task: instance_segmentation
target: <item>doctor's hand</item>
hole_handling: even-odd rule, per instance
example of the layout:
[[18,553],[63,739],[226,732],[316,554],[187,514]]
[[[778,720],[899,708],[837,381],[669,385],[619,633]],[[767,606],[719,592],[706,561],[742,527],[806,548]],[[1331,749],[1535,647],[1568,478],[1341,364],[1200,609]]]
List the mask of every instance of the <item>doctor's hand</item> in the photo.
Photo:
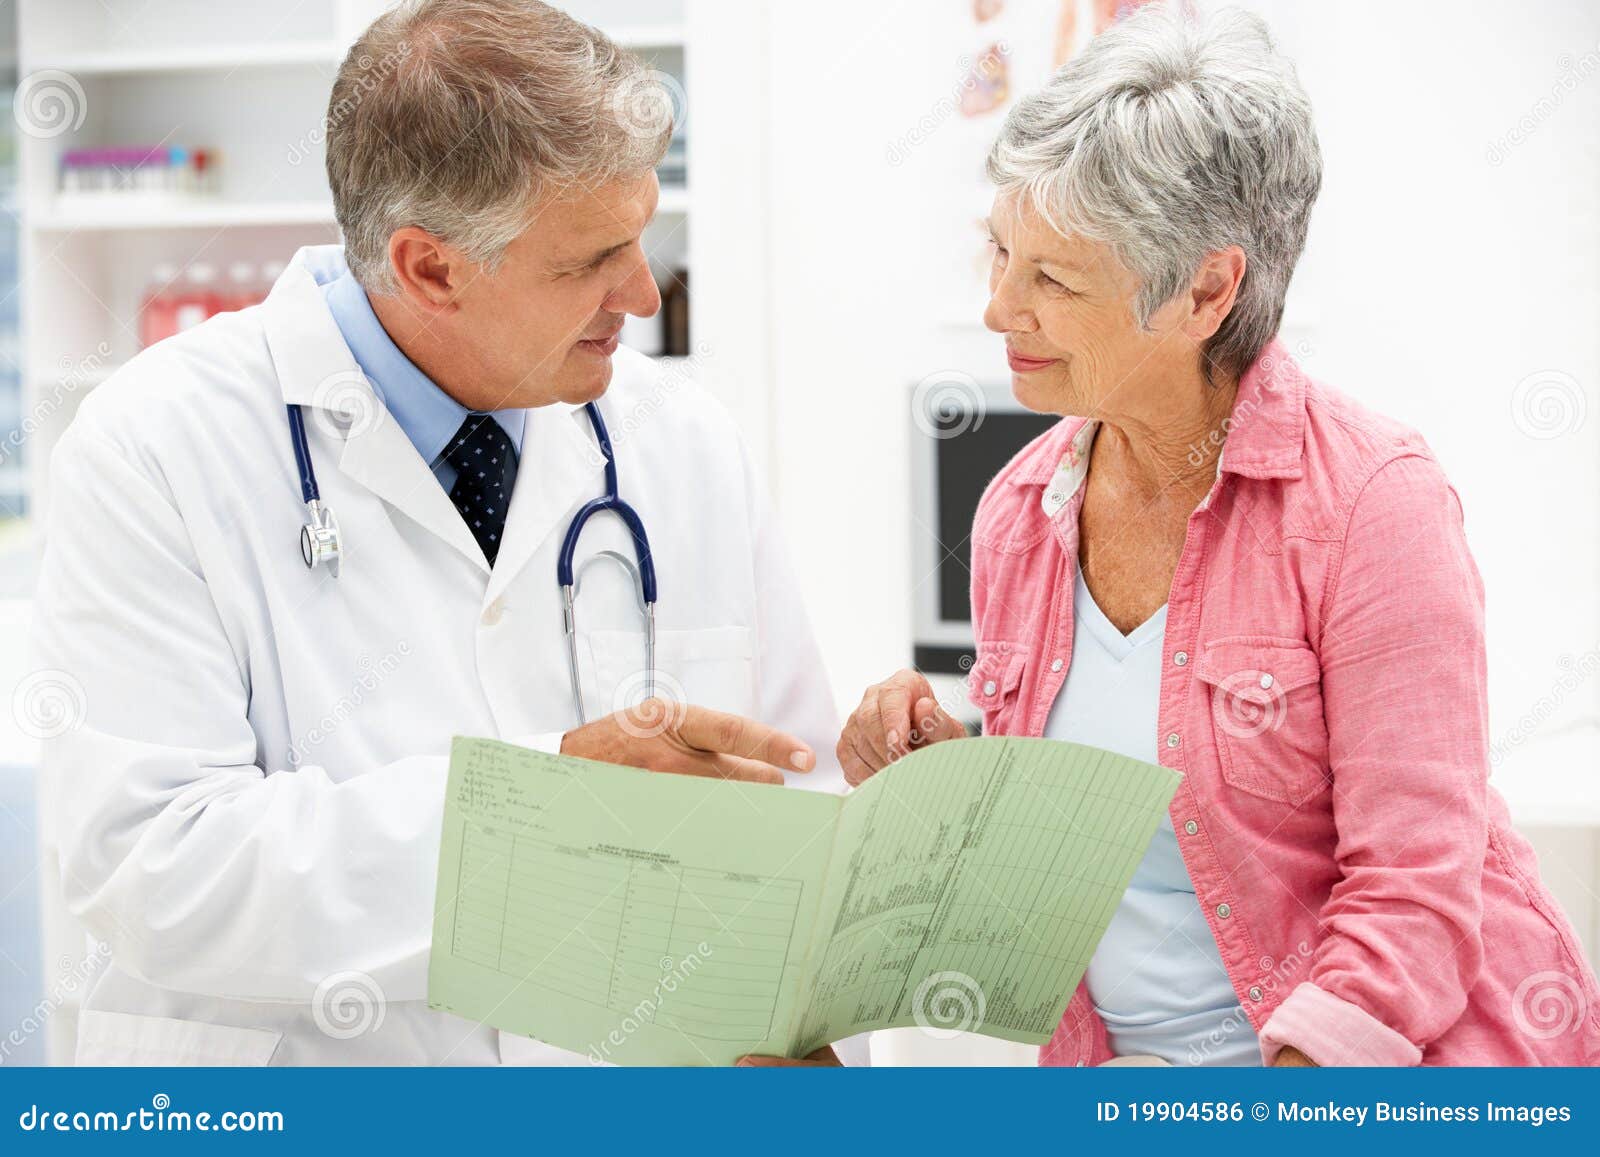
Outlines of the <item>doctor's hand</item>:
[[782,785],[784,770],[808,772],[815,767],[815,755],[808,745],[792,736],[740,716],[656,698],[652,698],[567,733],[561,742],[560,753],[659,772]]
[[938,741],[966,737],[965,727],[941,708],[930,684],[921,673],[909,669],[898,672],[887,680],[868,688],[860,704],[846,722],[836,750],[847,782],[854,787],[897,759]]

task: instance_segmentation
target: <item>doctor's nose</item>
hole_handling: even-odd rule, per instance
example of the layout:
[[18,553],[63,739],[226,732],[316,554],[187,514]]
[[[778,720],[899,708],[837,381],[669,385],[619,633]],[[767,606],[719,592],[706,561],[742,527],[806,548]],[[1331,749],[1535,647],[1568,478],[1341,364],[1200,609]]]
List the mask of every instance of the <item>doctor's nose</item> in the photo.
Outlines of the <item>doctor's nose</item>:
[[661,295],[648,261],[641,255],[637,265],[624,282],[619,285],[604,302],[603,307],[608,312],[643,317],[651,317],[659,311],[662,303]]

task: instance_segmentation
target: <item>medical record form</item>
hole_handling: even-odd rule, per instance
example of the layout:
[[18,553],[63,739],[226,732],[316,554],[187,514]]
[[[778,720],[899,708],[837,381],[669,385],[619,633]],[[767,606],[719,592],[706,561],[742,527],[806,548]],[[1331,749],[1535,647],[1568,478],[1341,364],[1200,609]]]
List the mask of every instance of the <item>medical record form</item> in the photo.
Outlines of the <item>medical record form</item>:
[[895,763],[846,796],[648,772],[544,753],[487,739],[457,738],[453,743],[444,817],[428,990],[430,1006],[614,1064],[729,1064],[748,1052],[795,1056],[863,1031],[918,1024],[1041,1045],[1052,1033],[1181,779],[1174,771],[1093,748],[1037,738],[980,738],[937,743]]

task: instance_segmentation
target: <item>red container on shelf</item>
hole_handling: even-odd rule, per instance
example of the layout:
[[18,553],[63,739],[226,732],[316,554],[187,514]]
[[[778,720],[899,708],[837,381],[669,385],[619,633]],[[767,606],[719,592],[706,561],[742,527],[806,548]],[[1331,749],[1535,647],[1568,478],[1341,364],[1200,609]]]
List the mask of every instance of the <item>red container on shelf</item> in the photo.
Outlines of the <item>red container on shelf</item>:
[[176,310],[180,273],[176,265],[163,263],[154,267],[139,310],[138,327],[141,346],[147,347],[178,332]]

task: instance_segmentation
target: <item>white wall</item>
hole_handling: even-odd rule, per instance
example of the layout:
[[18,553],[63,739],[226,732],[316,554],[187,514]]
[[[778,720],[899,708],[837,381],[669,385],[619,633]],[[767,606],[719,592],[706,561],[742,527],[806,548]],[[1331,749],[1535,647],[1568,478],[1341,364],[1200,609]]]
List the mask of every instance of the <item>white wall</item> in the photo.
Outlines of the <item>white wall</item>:
[[[1420,430],[1440,456],[1464,503],[1468,534],[1487,589],[1494,780],[1539,852],[1543,876],[1600,961],[1600,380],[1600,6],[1573,0],[1526,5],[1363,1],[1330,6],[1266,0],[1248,5],[1266,16],[1314,100],[1327,176],[1283,330],[1314,375]],[[927,374],[954,367],[982,379],[1006,377],[999,339],[947,323],[963,222],[944,208],[971,178],[961,161],[977,124],[946,113],[978,37],[966,1],[773,4],[768,244],[773,268],[773,478],[843,712],[867,685],[910,660],[913,573],[910,561],[909,386]],[[964,1042],[911,1042],[919,1061],[963,1053]]]
[[[863,687],[910,661],[912,590],[928,576],[912,573],[910,558],[909,388],[925,375],[948,367],[998,379],[1007,374],[1000,340],[939,323],[948,299],[950,221],[932,183],[945,166],[936,146],[942,133],[960,132],[959,115],[942,115],[964,74],[957,57],[971,49],[960,25],[971,5],[821,1],[805,4],[776,3],[773,20],[770,241],[774,273],[774,476],[798,566],[842,705],[853,705]],[[922,124],[937,125],[899,166],[889,162],[890,148]]]
[[[1600,157],[1593,146],[1600,113],[1600,8],[1574,1],[1533,5],[1372,3],[1313,6],[1284,1],[1256,3],[1295,60],[1315,104],[1328,172],[1284,329],[1315,375],[1420,429],[1442,458],[1465,502],[1469,534],[1488,589],[1494,735],[1508,740],[1531,711],[1543,734],[1595,720],[1600,679],[1563,687],[1563,655],[1580,662],[1600,637],[1600,272]],[[942,114],[975,42],[968,4],[814,2],[773,5],[769,247],[774,270],[773,475],[842,704],[909,657],[911,570],[909,559],[908,385],[948,366],[981,376],[1005,377],[998,339],[944,324],[958,222],[941,208],[957,175],[945,153],[974,123]],[[1552,439],[1530,438],[1513,418],[1518,382],[1543,370],[1569,375],[1588,414],[1577,430]],[[1535,129],[1492,165],[1489,148],[1531,115]],[[929,130],[900,165],[887,155],[914,130]],[[1536,113],[1537,102],[1587,67],[1589,75]]]

